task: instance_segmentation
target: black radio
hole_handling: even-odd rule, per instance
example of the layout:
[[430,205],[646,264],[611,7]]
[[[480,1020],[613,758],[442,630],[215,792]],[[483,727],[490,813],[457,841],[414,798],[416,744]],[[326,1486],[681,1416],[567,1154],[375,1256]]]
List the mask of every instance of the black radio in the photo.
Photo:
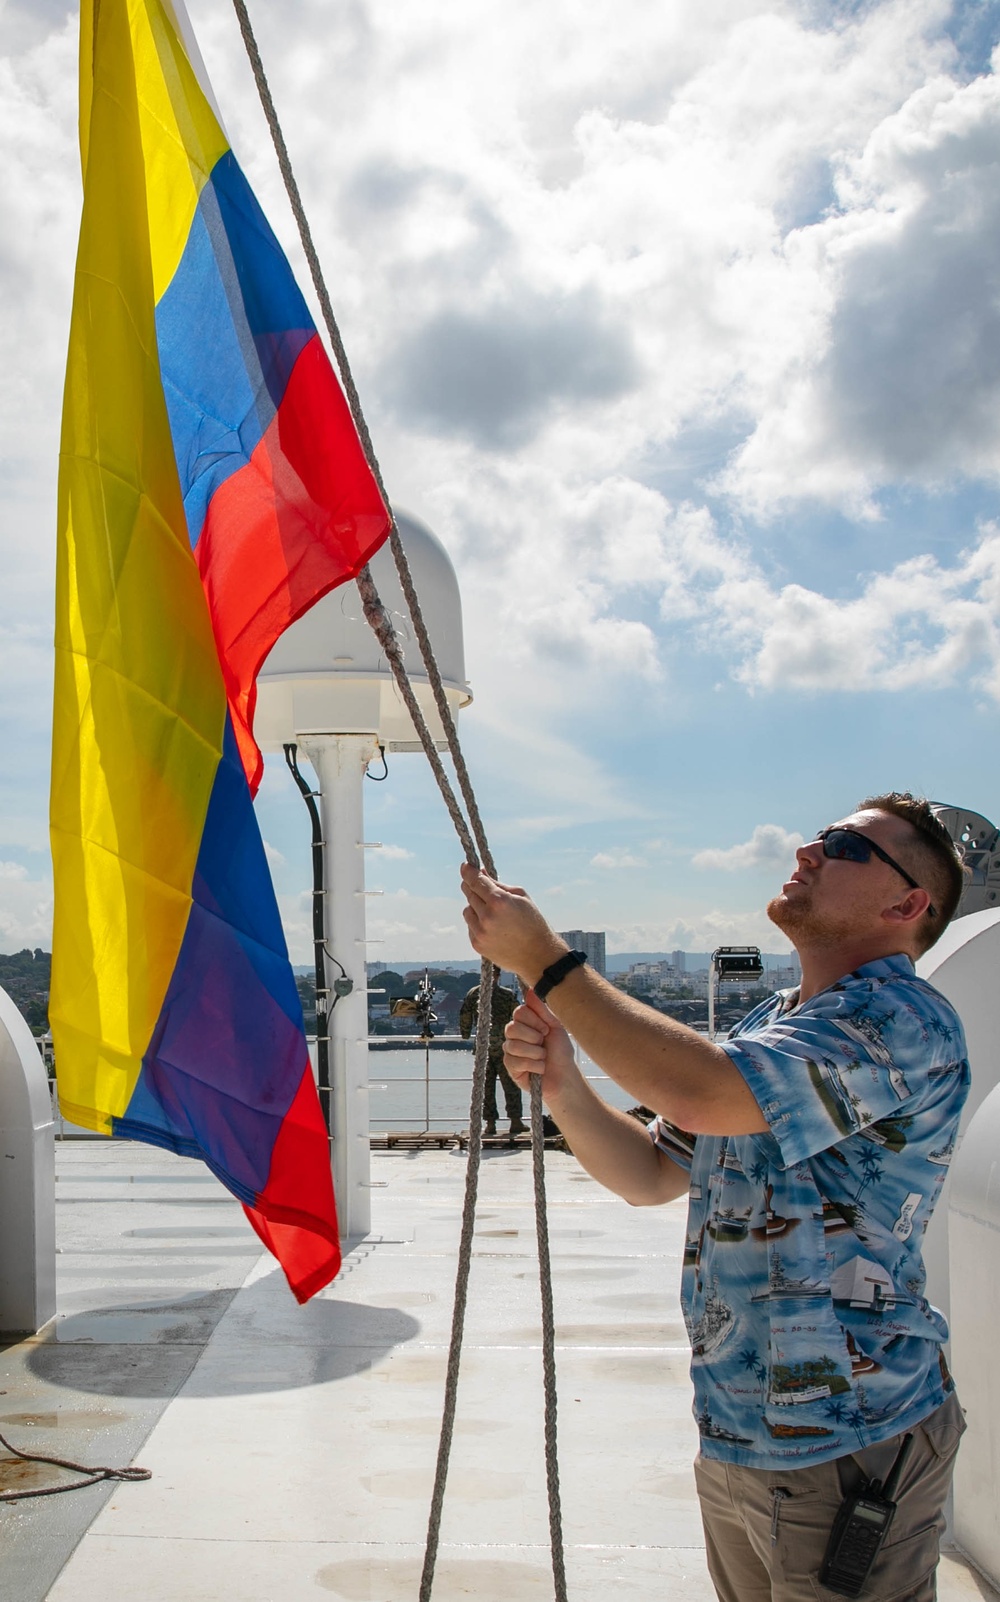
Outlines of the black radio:
[[866,1481],[860,1490],[846,1497],[838,1511],[819,1576],[820,1582],[830,1590],[844,1596],[856,1598],[860,1595],[890,1527],[896,1510],[895,1493],[913,1441],[913,1434],[906,1434],[884,1485],[878,1480]]

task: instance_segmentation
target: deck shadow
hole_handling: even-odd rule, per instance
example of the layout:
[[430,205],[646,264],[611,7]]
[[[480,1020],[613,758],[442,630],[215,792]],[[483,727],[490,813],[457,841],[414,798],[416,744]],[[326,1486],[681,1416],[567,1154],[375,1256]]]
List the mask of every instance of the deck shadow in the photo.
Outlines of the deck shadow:
[[59,1318],[41,1339],[24,1344],[19,1355],[29,1373],[45,1384],[103,1397],[170,1398],[194,1371],[223,1316],[232,1309],[227,1325],[225,1359],[204,1363],[198,1377],[198,1395],[235,1395],[296,1388],[347,1377],[369,1367],[420,1333],[420,1324],[402,1309],[334,1299],[317,1299],[302,1309],[276,1301],[274,1286],[266,1278],[237,1291],[226,1289],[161,1301],[97,1308]]

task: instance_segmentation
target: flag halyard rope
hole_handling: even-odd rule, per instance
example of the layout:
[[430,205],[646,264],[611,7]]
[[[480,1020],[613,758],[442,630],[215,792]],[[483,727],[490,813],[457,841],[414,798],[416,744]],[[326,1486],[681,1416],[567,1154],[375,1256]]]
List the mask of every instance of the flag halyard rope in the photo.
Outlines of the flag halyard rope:
[[[244,0],[232,1],[345,393],[362,446],[389,515],[391,549],[469,819],[464,817],[407,673],[399,640],[367,565],[356,579],[366,617],[382,646],[469,863],[497,872],[445,689],[336,318]],[[491,1030],[493,993],[498,971],[483,958],[470,1110],[469,1148],[441,1431],[418,1602],[430,1602],[440,1538],[440,1529],[453,1436],[482,1151],[482,1115]],[[531,1135],[542,1320],[545,1455],[555,1602],[567,1602],[557,1445],[557,1403],[554,1323],[544,1170],[544,1140],[540,1078],[531,1078]]]
[[470,1102],[469,1146],[456,1275],[455,1292],[445,1382],[441,1429],[430,1504],[424,1557],[419,1588],[419,1602],[430,1602],[440,1541],[440,1532],[454,1430],[462,1348],[470,1275],[482,1147],[482,1114],[489,1049],[495,969],[485,958],[481,965],[473,1080]]
[[543,1116],[541,1078],[535,1073],[530,1080],[532,1152],[541,1310],[544,1411],[544,1438],[551,1554],[556,1602],[566,1602],[567,1596],[557,1441],[557,1391],[555,1357],[555,1330],[545,1184]]

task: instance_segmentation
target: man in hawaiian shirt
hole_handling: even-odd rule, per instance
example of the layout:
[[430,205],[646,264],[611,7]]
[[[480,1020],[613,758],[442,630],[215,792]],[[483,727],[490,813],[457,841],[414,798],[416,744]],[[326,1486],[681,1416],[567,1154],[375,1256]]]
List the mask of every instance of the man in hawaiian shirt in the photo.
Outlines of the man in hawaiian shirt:
[[[817,1578],[841,1499],[868,1478],[884,1478],[906,1433],[914,1438],[897,1496],[898,1512],[863,1595],[903,1602],[932,1602],[945,1498],[964,1421],[943,1356],[946,1322],[925,1298],[921,1242],[948,1164],[970,1078],[962,1027],[948,1001],[914,973],[914,960],[937,939],[956,910],[964,881],[960,855],[925,801],[897,793],[866,799],[853,814],[796,851],[797,866],[767,911],[794,944],[802,965],[802,985],[762,1003],[720,1045],[645,1007],[580,965],[557,978],[545,1006],[532,992],[507,1029],[506,1061],[519,1083],[542,1072],[545,1099],[586,1170],[634,1205],[654,1205],[689,1194],[689,1224],[682,1283],[701,1447],[695,1468],[711,1573],[721,1602],[807,1602],[830,1594]],[[536,984],[567,950],[524,893],[465,867],[466,918],[475,949]],[[588,1086],[575,1062],[570,1033],[606,1073],[658,1114],[649,1130],[608,1106]]]

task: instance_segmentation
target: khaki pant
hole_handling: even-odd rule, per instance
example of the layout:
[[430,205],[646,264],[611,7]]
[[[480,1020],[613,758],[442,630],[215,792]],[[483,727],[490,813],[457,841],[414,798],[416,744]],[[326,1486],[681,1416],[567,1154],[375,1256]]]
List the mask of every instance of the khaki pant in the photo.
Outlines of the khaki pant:
[[[741,1467],[699,1457],[695,1465],[710,1571],[720,1602],[813,1602],[835,1596],[818,1578],[834,1519],[843,1496],[859,1489],[863,1478],[885,1479],[903,1437],[898,1436],[843,1458],[799,1468],[773,1471]],[[955,1455],[966,1423],[954,1392],[935,1412],[912,1430],[914,1440],[896,1496],[897,1513],[861,1596],[864,1602],[934,1602],[940,1537],[945,1525],[943,1509],[949,1491]]]

